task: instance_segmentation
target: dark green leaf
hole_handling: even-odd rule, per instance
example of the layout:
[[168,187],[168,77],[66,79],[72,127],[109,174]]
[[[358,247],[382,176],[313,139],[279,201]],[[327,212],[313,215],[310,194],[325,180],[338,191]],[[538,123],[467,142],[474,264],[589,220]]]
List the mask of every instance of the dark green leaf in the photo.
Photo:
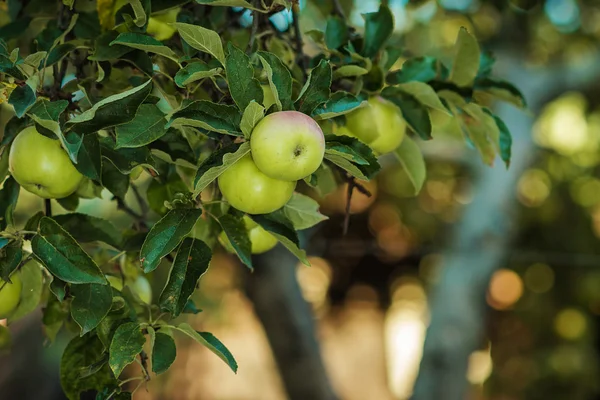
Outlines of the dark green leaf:
[[0,191],[0,230],[5,230],[9,226],[13,225],[13,212],[16,206],[19,194],[20,187],[12,176],[5,180]]
[[39,211],[36,213],[28,219],[25,225],[24,230],[32,231],[36,231],[38,230],[39,222],[44,216],[44,212],[43,211]]
[[380,169],[380,166],[372,152],[371,148],[358,140],[347,136],[339,135],[326,135],[326,149],[325,158],[345,170],[353,176],[363,180],[369,180],[374,177]]
[[212,77],[222,73],[222,68],[214,68],[210,66],[203,62],[195,62],[188,64],[183,68],[178,71],[174,78],[175,83],[180,87],[184,87],[189,84],[205,78]]
[[128,174],[124,174],[116,168],[112,162],[103,162],[102,179],[102,185],[114,195],[122,199],[124,198],[129,188],[130,178]]
[[[43,322],[44,334],[50,343],[54,342],[56,336],[65,322],[69,317],[69,310],[70,304],[67,302],[61,302],[64,297],[59,301],[55,296],[49,296],[46,306],[42,309],[43,313],[42,324]],[[61,384],[62,382],[62,375],[61,377]]]
[[343,46],[347,43],[348,39],[348,28],[345,21],[338,16],[330,16],[327,21],[326,29],[325,34],[325,43],[329,49],[337,49]]
[[22,282],[22,288],[21,299],[17,307],[10,315],[8,319],[9,323],[12,323],[26,316],[35,310],[40,303],[43,289],[43,274],[40,265],[34,261],[29,261],[23,265],[20,269],[19,275]]
[[422,139],[426,140],[431,139],[431,132],[432,128],[428,110],[427,107],[417,100],[414,96],[392,87],[389,87],[383,90],[382,95],[384,97],[399,107],[405,120],[412,130],[416,132]]
[[[100,139],[100,144],[102,157],[103,157],[109,161],[123,174],[129,174],[135,168],[140,165],[152,168],[154,163],[152,155],[147,147],[125,148],[116,149],[116,144],[111,137],[105,137]],[[102,167],[106,168],[106,162],[104,162]]]
[[260,215],[253,215],[251,218],[263,228],[274,236],[305,265],[310,266],[310,263],[307,258],[305,250],[300,249],[298,236],[292,224],[284,214],[276,212],[275,213]]
[[196,315],[203,311],[202,310],[197,308],[197,307],[193,301],[194,300],[189,299],[186,304],[182,312],[183,313],[191,314]]
[[183,323],[173,328],[178,330],[185,334],[199,343],[205,346],[224,361],[234,372],[237,372],[238,366],[233,356],[227,348],[213,335],[207,332],[196,332],[191,326],[186,323]]
[[110,96],[97,103],[90,109],[78,115],[66,122],[67,129],[73,129],[79,133],[91,133],[113,126],[123,124],[132,120],[135,116],[138,108],[143,102],[153,88],[150,79],[146,83],[115,95]]
[[354,110],[363,105],[364,101],[347,92],[339,91],[333,94],[327,102],[319,106],[313,111],[312,116],[317,120],[327,119],[346,114]]
[[74,211],[78,208],[79,204],[79,197],[77,193],[73,193],[70,195],[56,200],[64,209],[70,211]]
[[21,118],[30,107],[35,103],[36,99],[36,95],[29,85],[25,84],[24,85],[16,87],[9,96],[8,103],[14,107],[15,113],[18,118]]
[[116,145],[115,149],[126,147],[131,148],[144,146],[154,141],[163,136],[166,132],[165,126],[167,122],[164,115],[156,105],[152,104],[141,104],[134,119],[122,125],[116,126]]
[[189,191],[188,187],[181,179],[177,173],[172,173],[167,179],[167,181],[162,183],[157,180],[152,180],[147,189],[147,195],[148,203],[151,209],[160,215],[164,215],[168,210],[165,205],[165,201],[170,201],[174,199],[176,193],[188,193]]
[[363,48],[361,54],[365,57],[371,58],[375,56],[383,46],[392,33],[394,28],[394,17],[390,10],[387,6],[382,5],[377,12],[364,14],[365,22],[365,28]]
[[121,234],[113,225],[112,223],[104,219],[80,213],[71,213],[69,214],[57,215],[54,219],[59,224],[75,238],[79,242],[86,243],[96,241],[101,241],[114,247],[119,248],[122,239]]
[[102,320],[110,311],[112,303],[112,289],[110,285],[86,284],[82,285],[71,285],[71,292],[74,298],[71,304],[71,314],[74,320],[81,328],[81,336],[82,336],[98,326]]
[[119,377],[125,367],[133,362],[138,354],[143,350],[143,346],[145,343],[145,338],[138,323],[130,322],[121,325],[117,328],[111,342],[109,353],[110,354],[109,363],[110,367],[113,372],[115,377]]
[[498,80],[489,78],[484,78],[486,79],[477,80],[475,84],[475,89],[484,91],[489,94],[501,100],[506,101],[523,108],[527,106],[526,101],[520,90],[510,83],[502,80]]
[[111,44],[119,35],[119,33],[113,30],[111,30],[97,37],[94,47],[95,51],[93,55],[89,57],[90,60],[97,61],[111,61],[120,58],[127,53],[132,51],[132,49],[126,46],[116,44],[111,46]]
[[64,43],[58,45],[52,49],[50,53],[49,53],[45,62],[45,67],[49,67],[63,59],[67,54],[74,50],[75,50],[76,46],[72,43]]
[[15,116],[10,119],[5,126],[2,138],[0,141],[0,146],[4,146],[10,144],[17,135],[19,133],[29,125],[31,125],[31,121],[27,120],[28,119],[19,118]]
[[210,154],[202,163],[199,167],[194,182],[194,195],[196,196],[230,167],[243,157],[250,152],[250,145],[248,141],[242,144],[232,144]]
[[254,69],[249,58],[245,53],[228,41],[228,49],[229,53],[226,58],[225,67],[230,93],[239,110],[244,111],[250,102],[254,100],[259,103],[263,104],[263,92],[259,81],[254,76]]
[[154,38],[150,36],[138,33],[130,32],[125,32],[120,34],[117,38],[110,43],[110,46],[121,45],[147,52],[158,54],[171,59],[177,60],[177,56],[170,48]]
[[76,24],[73,30],[75,36],[80,39],[94,39],[100,36],[101,30],[97,11],[91,12],[84,12],[80,13]]
[[0,249],[0,279],[7,282],[11,282],[10,276],[17,267],[21,261],[23,254],[22,249],[23,243],[20,241],[12,241]]
[[88,134],[83,136],[82,144],[77,157],[78,162],[75,165],[78,171],[82,173],[85,176],[93,180],[98,182],[101,180],[102,172],[102,165],[100,145],[98,139],[98,135],[94,134]]
[[169,155],[173,161],[180,159],[187,161],[193,164],[196,164],[198,158],[191,147],[189,141],[180,132],[180,131],[174,128],[171,128],[167,130],[166,134],[156,141],[151,143],[149,147],[165,153]]
[[512,143],[512,136],[509,129],[503,120],[489,111],[486,107],[484,111],[493,117],[499,130],[500,134],[500,139],[499,137],[500,145],[500,155],[505,164],[507,168],[510,166]]
[[241,112],[235,107],[221,104],[217,104],[206,100],[200,100],[191,103],[182,109],[174,113],[171,118],[169,125],[174,127],[181,126],[193,126],[210,131],[238,136],[241,136],[240,126],[241,118]]
[[52,281],[50,282],[49,289],[56,297],[56,299],[60,302],[64,301],[66,297],[68,287],[67,283],[55,277],[52,277]]
[[432,57],[418,57],[416,58],[412,58],[404,62],[401,69],[390,73],[387,78],[387,83],[391,84],[395,84],[413,81],[428,82],[436,78],[438,73],[438,60]]
[[57,222],[50,218],[45,217],[40,220],[39,233],[33,237],[31,244],[33,252],[36,256],[53,275],[64,281],[77,284],[89,283],[108,284],[100,269],[92,259],[79,245]]
[[11,39],[16,38],[22,35],[27,29],[33,18],[26,16],[18,19],[12,22],[6,24],[0,28],[0,39],[7,40]]
[[330,87],[332,80],[332,73],[331,66],[328,61],[321,60],[318,65],[311,72],[306,83],[302,89],[301,93],[295,104],[296,108],[299,111],[308,115],[311,115],[315,108],[328,101],[331,93]]
[[226,214],[217,219],[233,248],[240,259],[248,268],[253,269],[251,254],[251,243],[246,226],[241,216],[235,216],[231,214]]
[[294,105],[292,99],[292,78],[289,70],[277,55],[269,52],[259,51],[257,53],[268,79],[270,88],[273,94],[278,110],[294,110]]
[[[146,75],[146,76],[151,77],[153,74],[153,64],[152,60],[149,55],[145,52],[141,50],[134,50],[126,54],[120,58],[130,63],[136,67]],[[134,77],[137,78],[142,78],[140,77]]]
[[170,312],[173,317],[177,317],[184,309],[190,297],[193,293],[200,278],[208,269],[212,254],[210,248],[203,242],[199,240],[191,238],[186,238],[177,250],[177,254],[172,266],[167,283],[160,296],[159,303],[162,311]]
[[140,253],[140,259],[143,268],[146,273],[153,271],[159,264],[162,258],[172,252],[192,229],[197,220],[202,214],[202,209],[172,209],[152,227],[145,240]]
[[168,370],[176,358],[176,346],[172,337],[159,331],[156,336],[152,352],[152,369],[156,374],[160,374]]
[[42,119],[46,120],[59,121],[60,116],[68,106],[68,101],[66,100],[50,101],[46,99],[39,99],[28,112],[31,115],[35,115]]
[[122,297],[115,296],[113,299],[110,311],[102,320],[96,329],[97,334],[107,350],[109,348],[115,333],[118,327],[128,322],[132,322],[135,314]]

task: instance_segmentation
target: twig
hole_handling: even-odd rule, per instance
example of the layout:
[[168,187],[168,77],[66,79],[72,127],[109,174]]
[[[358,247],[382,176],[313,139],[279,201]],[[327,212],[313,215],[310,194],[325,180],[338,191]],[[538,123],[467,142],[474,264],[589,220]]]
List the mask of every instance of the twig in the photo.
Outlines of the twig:
[[128,206],[125,203],[122,199],[116,196],[112,199],[117,201],[117,208],[125,212],[132,217],[138,221],[143,221],[143,217]]
[[147,363],[148,357],[147,353],[143,350],[140,354],[140,363],[145,377],[145,381],[149,381],[151,379],[150,376]]
[[[252,19],[253,17],[251,32],[247,50],[248,53],[251,53],[253,48],[258,31],[261,18],[260,17],[260,13],[256,10],[252,12]],[[258,5],[259,1],[254,2],[256,6]]]
[[294,38],[297,55],[297,58],[300,58],[300,61],[305,78],[307,75],[308,63],[303,51],[303,45],[302,36],[299,23],[298,5],[295,3],[292,8],[292,14],[294,30]]
[[44,199],[45,216],[48,217],[52,217],[52,208],[51,199]]
[[348,231],[349,226],[350,214],[351,202],[353,191],[356,186],[356,182],[355,182],[354,178],[350,178],[348,181],[347,195],[346,198],[347,201],[345,209],[345,213],[343,229],[343,235],[346,235]]
[[345,20],[346,18],[345,13],[341,4],[339,0],[332,0],[333,2],[334,9],[334,13],[338,15],[341,18]]
[[132,184],[131,183],[131,187],[141,210],[141,216],[145,219],[148,213],[149,209],[147,204],[144,200],[143,197],[139,191],[139,189],[136,185]]

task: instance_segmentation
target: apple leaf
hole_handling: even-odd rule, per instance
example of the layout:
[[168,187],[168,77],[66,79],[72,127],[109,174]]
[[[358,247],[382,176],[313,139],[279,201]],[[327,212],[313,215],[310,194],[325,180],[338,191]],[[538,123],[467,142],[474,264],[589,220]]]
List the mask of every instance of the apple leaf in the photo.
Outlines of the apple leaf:
[[111,44],[119,35],[118,31],[110,30],[97,37],[94,44],[94,54],[89,57],[90,60],[97,61],[108,61],[121,58],[124,55],[132,51],[133,49],[129,47],[117,44]]
[[133,322],[131,318],[131,309],[123,297],[118,296],[114,296],[110,310],[97,327],[96,332],[98,336],[106,348],[109,348],[117,328],[123,324],[129,322]]
[[338,185],[334,174],[330,166],[326,163],[322,163],[317,170],[310,176],[316,181],[312,184],[308,183],[318,194],[318,195],[322,197],[332,192],[336,189]]
[[82,336],[97,327],[102,320],[110,311],[112,303],[112,289],[110,285],[85,284],[83,285],[71,285],[71,292],[74,297],[71,306],[71,314],[74,321],[81,327],[81,331],[80,335]]
[[191,103],[173,114],[168,125],[175,128],[179,126],[191,126],[215,132],[237,136],[241,136],[240,126],[241,118],[241,113],[236,107],[222,104],[218,104],[205,100],[199,100]]
[[325,135],[326,143],[325,158],[345,170],[353,176],[363,180],[370,180],[380,170],[380,166],[370,147],[362,143],[358,139],[342,135]]
[[116,248],[120,248],[122,238],[120,232],[116,229],[112,223],[107,220],[89,215],[78,213],[71,213],[54,216],[54,220],[60,225],[79,242],[83,243],[87,243],[95,241],[100,241],[110,245]]
[[243,112],[253,100],[261,104],[263,103],[263,92],[259,82],[254,76],[254,70],[249,57],[245,53],[230,42],[228,42],[228,54],[226,60],[225,67],[230,94],[238,108]]
[[40,265],[34,261],[29,261],[22,266],[20,270],[20,278],[22,282],[22,290],[21,299],[16,309],[8,316],[8,322],[12,323],[28,315],[36,309],[40,303],[43,289],[43,274]]
[[370,71],[368,69],[361,67],[357,65],[344,65],[333,71],[333,80],[352,77],[361,76],[366,74]]
[[499,140],[500,144],[500,155],[505,164],[507,168],[509,167],[511,158],[512,140],[512,136],[509,129],[503,120],[497,116],[492,113],[489,109],[485,108],[484,111],[493,117],[495,121],[500,134]]
[[269,52],[260,51],[257,52],[265,73],[266,73],[270,88],[273,94],[278,110],[294,110],[294,105],[292,99],[292,78],[289,70],[277,55]]
[[473,36],[463,27],[460,28],[455,46],[455,53],[453,65],[450,75],[450,81],[460,87],[464,87],[472,84],[479,70],[481,53],[477,39]]
[[439,63],[437,59],[432,57],[417,57],[406,60],[400,69],[392,72],[386,78],[387,83],[392,85],[402,83],[414,81],[428,82],[434,79],[438,76],[438,65]]
[[11,175],[9,178],[5,180],[0,191],[0,229],[5,230],[8,226],[12,226],[14,224],[13,217],[13,213],[16,206],[20,190],[20,186]]
[[419,147],[410,137],[406,136],[399,147],[393,153],[399,161],[406,174],[410,181],[413,190],[412,195],[417,195],[420,191],[426,179],[426,165],[421,151]]
[[196,81],[207,78],[219,75],[223,72],[223,68],[213,68],[209,66],[206,63],[199,61],[188,64],[177,72],[174,78],[175,83],[180,87],[184,88],[187,85]]
[[170,47],[166,46],[162,43],[151,36],[133,32],[125,32],[120,34],[117,38],[110,43],[110,46],[116,45],[121,45],[146,52],[154,53],[168,58],[177,62],[177,56]]
[[244,222],[242,217],[237,216],[230,214],[226,214],[217,219],[230,242],[233,248],[240,259],[248,268],[253,269],[251,253],[251,242]]
[[215,336],[208,332],[201,332],[195,331],[188,323],[182,323],[177,326],[172,326],[170,327],[185,334],[199,343],[205,346],[220,358],[235,372],[237,372],[238,366],[236,361],[233,356],[223,343],[218,340]]
[[[109,161],[123,174],[128,174],[135,168],[140,165],[155,170],[153,157],[147,147],[125,148],[116,149],[116,144],[111,137],[104,137],[100,139],[101,156]],[[103,168],[106,169],[106,163],[104,163]]]
[[240,127],[246,139],[249,139],[253,130],[256,125],[264,116],[265,108],[258,103],[253,99],[246,108],[244,112],[241,120]]
[[404,92],[394,87],[387,87],[381,92],[382,96],[396,105],[401,111],[403,117],[411,129],[417,133],[422,139],[427,140],[432,139],[431,135],[432,127],[429,114],[427,107],[420,102],[415,96]]
[[6,245],[0,249],[0,279],[7,282],[12,282],[10,279],[10,275],[15,271],[22,259],[23,255],[22,247],[23,245],[22,241],[12,240]]
[[129,322],[119,326],[116,330],[110,345],[109,354],[109,363],[110,367],[113,372],[115,377],[119,377],[125,367],[133,362],[138,354],[140,354],[146,341],[144,336],[141,331],[141,327],[139,323]]
[[335,50],[343,46],[347,43],[348,39],[348,27],[345,21],[340,17],[336,15],[331,15],[327,20],[326,28],[325,33],[325,40],[326,46],[330,49]]
[[482,107],[474,103],[467,103],[462,109],[467,114],[467,118],[463,118],[463,124],[468,134],[468,138],[479,152],[482,159],[487,165],[492,165],[496,156],[500,151],[500,130],[494,118],[490,114],[486,113]]
[[209,54],[216,58],[225,67],[225,57],[222,43],[219,34],[212,30],[201,27],[201,26],[184,23],[172,23],[171,25],[177,29],[182,39],[190,46],[195,49]]
[[449,115],[451,115],[448,109],[444,106],[439,97],[432,87],[425,83],[416,81],[396,85],[395,88],[414,97],[423,105]]
[[140,254],[140,260],[145,273],[150,272],[157,268],[162,258],[172,252],[192,229],[194,225],[202,213],[202,209],[172,209],[152,227],[147,236],[142,246]]
[[130,121],[116,127],[116,144],[115,149],[124,148],[132,148],[144,146],[162,137],[166,132],[166,120],[164,115],[155,104],[142,104],[139,108],[134,118]]
[[156,333],[154,344],[152,347],[152,371],[158,375],[167,371],[175,360],[176,356],[176,347],[175,342],[171,336],[161,332]]
[[81,134],[95,132],[99,130],[129,122],[134,118],[139,107],[150,93],[152,89],[152,81],[149,80],[140,85],[121,93],[110,96],[98,102],[90,109],[79,114],[67,121],[65,125],[67,130],[72,129]]
[[332,71],[329,61],[321,60],[317,66],[312,70],[304,86],[301,91],[299,98],[295,101],[295,106],[297,110],[310,116],[315,109],[315,108],[328,101],[331,93],[330,87],[332,80]]
[[365,57],[370,58],[374,57],[385,44],[388,39],[391,35],[394,29],[394,18],[392,13],[387,6],[382,5],[377,12],[368,13],[363,15],[365,20],[365,25],[364,42],[361,54]]
[[[65,394],[69,400],[80,400],[80,393],[90,390],[100,391],[107,387],[116,386],[118,383],[106,362],[102,363],[97,371],[84,377],[81,373],[102,359],[105,349],[103,344],[96,335],[88,334],[81,337],[77,336],[72,339],[67,346],[63,354],[60,365],[60,381]],[[60,317],[64,315],[60,309],[60,304],[56,301],[53,316]],[[52,323],[46,320],[47,313],[44,317],[46,327],[54,325],[58,322],[62,326],[62,320]]]
[[525,108],[527,105],[526,101],[520,90],[510,83],[505,81],[487,78],[483,79],[478,79],[475,83],[476,96],[479,90],[487,94],[500,100],[508,102],[520,108]]
[[124,199],[127,192],[129,188],[130,180],[129,176],[124,174],[120,171],[117,168],[112,162],[104,162],[103,166],[102,175],[102,185],[109,191],[114,195],[119,198]]
[[282,212],[291,223],[295,230],[301,230],[309,228],[316,225],[321,222],[329,218],[319,212],[319,204],[313,199],[305,195],[295,192],[289,201],[282,207],[283,208],[275,212]]
[[260,215],[253,215],[250,217],[264,229],[274,235],[279,242],[280,242],[305,265],[310,266],[310,263],[307,258],[305,250],[300,249],[298,236],[291,222],[282,213],[274,212],[275,213]]
[[252,2],[244,0],[195,0],[196,3],[204,5],[216,6],[237,7],[241,7],[261,12],[269,11],[261,8],[258,8],[253,5]]
[[211,250],[204,242],[193,238],[186,238],[179,247],[166,284],[160,296],[159,303],[162,311],[171,313],[172,317],[177,317],[184,309],[190,297],[196,288],[196,284],[203,274],[207,272],[212,255]]
[[102,165],[100,145],[98,139],[98,135],[94,134],[88,134],[83,136],[82,144],[77,156],[77,164],[75,164],[77,170],[87,177],[97,182],[101,181],[102,169]]
[[177,173],[175,172],[169,174],[165,182],[160,182],[155,179],[151,181],[147,189],[146,194],[149,207],[159,215],[164,215],[168,210],[165,205],[165,201],[169,201],[173,199],[177,193],[188,193],[189,189],[185,183]]
[[15,113],[18,118],[21,118],[31,106],[35,103],[36,99],[36,95],[29,85],[25,84],[24,85],[16,87],[11,93],[7,102],[12,105],[14,108]]
[[349,113],[366,104],[366,102],[347,92],[339,91],[333,94],[328,101],[318,107],[313,111],[312,115],[315,120],[329,119]]
[[215,180],[230,167],[243,157],[250,152],[250,143],[247,142],[240,144],[235,143],[214,152],[209,155],[200,165],[194,181],[194,198],[201,193],[209,184]]

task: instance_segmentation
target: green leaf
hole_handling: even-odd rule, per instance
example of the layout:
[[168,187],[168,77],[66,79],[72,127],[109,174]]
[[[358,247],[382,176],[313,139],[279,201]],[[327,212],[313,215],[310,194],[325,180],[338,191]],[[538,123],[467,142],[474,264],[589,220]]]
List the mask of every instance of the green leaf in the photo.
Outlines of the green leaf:
[[390,101],[400,108],[403,117],[411,129],[417,133],[422,139],[426,140],[431,139],[431,134],[432,128],[429,113],[426,106],[421,103],[415,96],[404,92],[393,87],[388,87],[381,92],[382,96]]
[[173,114],[169,123],[170,126],[175,128],[181,126],[191,126],[196,127],[210,131],[237,136],[241,136],[239,125],[241,120],[241,113],[236,107],[222,104],[218,104],[205,100],[199,100],[191,103]]
[[[132,322],[132,311],[126,302],[123,297],[115,296],[113,299],[109,313],[104,317],[96,329],[97,334],[106,349],[109,349],[115,333],[118,327],[128,322]],[[135,316],[134,312],[133,316]]]
[[365,57],[371,58],[375,56],[384,45],[393,32],[394,26],[394,18],[392,13],[387,6],[382,5],[377,12],[369,13],[363,15],[365,22],[364,42],[361,54]]
[[96,335],[89,334],[82,337],[76,337],[71,340],[63,353],[60,366],[60,377],[61,385],[65,394],[69,400],[80,400],[80,393],[90,390],[100,391],[106,387],[116,386],[117,382],[110,370],[107,363],[103,364],[99,370],[88,376],[82,377],[82,373],[91,366],[97,363],[102,359],[104,351],[104,347],[102,343]]
[[325,60],[321,60],[317,66],[311,72],[306,83],[302,89],[299,97],[296,101],[295,105],[298,110],[310,116],[315,109],[315,108],[328,101],[331,93],[330,87],[332,80],[332,72],[330,63]]
[[253,269],[251,253],[251,243],[245,223],[242,217],[230,214],[226,214],[217,219],[226,235],[231,245],[240,259],[248,268]]
[[21,299],[17,307],[10,315],[8,319],[9,323],[14,322],[28,315],[36,309],[40,303],[43,289],[43,276],[41,267],[36,261],[29,261],[22,266],[20,270],[20,278],[22,282],[22,286]]
[[168,370],[176,358],[176,346],[173,339],[170,335],[163,333],[157,332],[152,352],[152,369],[155,374],[160,374]]
[[21,119],[15,116],[13,116],[6,124],[4,127],[4,130],[2,138],[0,141],[0,146],[4,146],[10,144],[15,137],[24,129],[32,123],[26,119]]
[[280,242],[305,265],[310,266],[310,263],[307,258],[306,252],[299,247],[299,240],[296,232],[292,224],[283,214],[275,212],[275,213],[260,215],[251,215],[252,219],[267,231],[274,235],[279,242]]
[[14,224],[13,215],[14,210],[17,204],[20,189],[19,185],[12,176],[5,180],[0,191],[0,230],[5,230],[8,226],[12,226]]
[[319,204],[313,199],[307,196],[295,192],[290,200],[285,204],[281,210],[285,216],[291,223],[295,230],[301,230],[309,228],[329,218],[319,213]]
[[52,280],[49,285],[49,288],[50,292],[54,294],[59,302],[63,302],[65,300],[66,296],[66,292],[69,287],[67,283],[57,278],[52,276],[51,278]]
[[70,211],[74,211],[78,208],[79,204],[79,197],[77,193],[73,193],[70,195],[56,200],[64,209]]
[[60,225],[79,242],[86,243],[97,241],[101,241],[119,249],[122,238],[121,234],[112,223],[107,220],[89,215],[78,213],[70,213],[56,216],[53,219]]
[[406,136],[399,147],[394,152],[411,183],[413,191],[411,194],[416,196],[420,191],[426,178],[426,165],[421,151],[419,147],[410,137]]
[[98,135],[94,134],[88,134],[83,136],[82,144],[78,153],[76,166],[77,170],[87,177],[98,182],[101,180],[102,169],[102,165],[100,145],[98,139]]
[[31,115],[35,115],[41,119],[54,121],[58,122],[61,115],[68,106],[68,101],[66,100],[50,101],[46,99],[39,99],[32,108],[27,112]]
[[279,111],[286,110],[294,110],[294,105],[292,99],[292,78],[289,70],[277,55],[269,52],[259,51],[257,53],[263,67],[264,72],[266,73],[270,88],[274,96],[275,102]]
[[31,106],[35,103],[36,99],[36,95],[29,85],[25,84],[21,86],[17,86],[11,93],[7,102],[14,107],[15,113],[18,118],[21,118]]
[[475,84],[475,89],[480,90],[496,98],[510,103],[520,108],[525,108],[527,105],[526,101],[520,90],[510,83],[505,81],[487,78],[483,79],[477,80]]
[[[116,149],[116,144],[111,137],[105,137],[100,139],[101,153],[104,158],[108,160],[123,174],[128,174],[139,165],[155,170],[153,157],[147,147],[125,148]],[[104,162],[103,168],[107,169],[107,164]]]
[[184,309],[190,297],[196,288],[196,285],[201,276],[208,270],[212,254],[210,248],[203,242],[199,240],[191,238],[186,238],[179,247],[166,284],[160,296],[159,303],[162,311],[170,312],[173,317],[177,317]]
[[141,249],[140,256],[140,260],[145,273],[150,272],[157,268],[162,258],[172,252],[192,229],[194,225],[202,213],[202,209],[172,209],[152,227],[147,236]]
[[373,178],[380,169],[380,166],[370,147],[355,138],[342,135],[325,135],[326,145],[325,158],[357,178],[364,180],[369,180]]
[[72,129],[79,133],[91,133],[113,126],[123,124],[130,121],[134,118],[139,107],[150,93],[152,89],[151,79],[143,84],[121,93],[114,95],[108,97],[95,104],[92,108],[74,117],[65,123],[66,129]]
[[205,346],[220,358],[235,372],[237,372],[238,366],[233,356],[227,348],[215,337],[211,333],[205,332],[196,332],[188,323],[181,323],[180,325],[171,327],[185,334],[199,343]]
[[257,123],[264,117],[265,110],[264,107],[257,103],[256,101],[252,100],[248,105],[245,110],[242,117],[240,127],[246,139],[249,139],[252,132]]
[[33,253],[53,275],[66,282],[78,284],[91,283],[97,283],[103,285],[108,284],[100,269],[92,259],[67,232],[55,221],[48,217],[44,217],[40,220],[39,233],[34,236],[31,242]]
[[188,64],[177,72],[174,78],[175,83],[180,87],[184,87],[189,84],[197,81],[203,79],[215,76],[221,74],[224,70],[221,68],[213,68],[209,67],[206,63],[202,62],[195,62]]
[[7,282],[12,282],[10,279],[10,275],[15,271],[22,259],[23,255],[22,247],[23,245],[22,241],[11,241],[0,249],[0,279]]
[[355,65],[343,65],[335,70],[333,73],[333,80],[344,78],[351,77],[361,76],[366,74],[370,71],[365,68]]
[[253,6],[251,2],[244,0],[195,0],[196,3],[205,5],[216,6],[237,7],[241,7],[262,12],[266,12],[267,10]]
[[183,23],[172,23],[171,25],[177,29],[182,39],[189,45],[195,49],[212,55],[214,57],[225,67],[225,57],[222,43],[219,34],[212,30],[204,28],[200,26]]
[[333,15],[328,18],[326,27],[325,36],[325,42],[327,47],[334,50],[339,48],[345,45],[348,41],[348,27],[343,19],[338,16]]
[[177,63],[177,56],[172,49],[150,36],[133,32],[125,32],[120,34],[117,38],[110,43],[110,46],[117,45],[121,45],[146,52],[154,53],[176,61]]
[[401,69],[390,73],[387,77],[387,84],[395,84],[409,82],[413,81],[428,82],[436,78],[438,74],[438,60],[432,57],[418,57],[412,58],[404,62]]
[[412,96],[425,106],[442,112],[450,116],[449,110],[445,107],[432,87],[425,83],[416,81],[404,83],[396,86],[397,89]]
[[459,31],[455,47],[455,54],[453,66],[450,75],[450,81],[461,87],[468,86],[472,84],[478,72],[480,63],[480,49],[476,38],[471,35],[463,26]]
[[366,102],[347,92],[339,91],[333,94],[327,102],[319,106],[314,110],[312,115],[314,119],[319,120],[334,118],[335,117],[346,114],[356,109],[366,103]]
[[124,199],[127,192],[129,188],[130,179],[128,175],[125,175],[120,171],[115,166],[112,162],[105,162],[103,166],[102,175],[102,185],[114,195],[119,198]]
[[85,284],[83,285],[71,285],[71,292],[74,298],[71,304],[71,314],[73,319],[81,328],[81,336],[89,332],[98,326],[111,309],[112,301],[112,289],[110,285]]
[[243,157],[250,152],[250,142],[246,142],[242,144],[233,144],[211,153],[200,165],[194,181],[194,198],[198,195],[212,182],[230,167]]
[[485,112],[491,115],[494,119],[500,133],[499,141],[500,143],[500,155],[505,164],[507,168],[510,166],[512,143],[512,136],[509,129],[502,119],[492,113],[488,109],[484,109]]
[[168,210],[165,205],[165,201],[172,201],[177,193],[188,193],[189,189],[177,173],[171,173],[165,182],[160,182],[157,180],[152,180],[147,189],[147,197],[148,203],[151,209],[160,215],[164,215]]
[[141,330],[140,324],[133,322],[128,322],[119,326],[116,330],[110,345],[109,355],[110,353],[109,363],[110,367],[113,372],[115,377],[119,377],[125,367],[133,362],[138,354],[140,354],[145,343],[145,338]]
[[493,164],[496,154],[500,152],[500,131],[495,119],[480,106],[474,103],[469,103],[462,107],[467,115],[462,118],[465,129],[468,133],[468,137],[474,145],[480,154],[484,162],[489,165]]
[[131,148],[144,146],[162,137],[166,132],[166,120],[164,115],[155,104],[142,104],[139,108],[134,118],[130,121],[122,125],[116,126],[116,145],[115,149],[126,147]]
[[242,111],[246,109],[251,101],[255,100],[259,103],[263,104],[263,92],[259,81],[254,76],[254,69],[249,58],[245,53],[230,42],[228,42],[228,53],[226,60],[225,67],[229,89],[231,95],[238,108]]

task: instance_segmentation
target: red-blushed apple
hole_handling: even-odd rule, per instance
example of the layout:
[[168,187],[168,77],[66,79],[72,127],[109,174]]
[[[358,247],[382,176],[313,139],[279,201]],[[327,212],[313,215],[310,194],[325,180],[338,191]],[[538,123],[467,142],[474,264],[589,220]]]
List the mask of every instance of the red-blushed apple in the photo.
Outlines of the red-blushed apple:
[[61,146],[60,142],[42,135],[32,126],[21,131],[14,140],[9,152],[9,171],[14,178],[25,190],[44,198],[62,198],[68,196],[77,190],[83,176],[75,167]]
[[[261,254],[273,248],[277,243],[277,239],[270,233],[255,222],[248,216],[244,216],[244,221],[251,243],[251,254]],[[219,236],[219,241],[228,252],[235,253],[235,251],[230,241],[224,231]]]
[[22,292],[22,282],[18,272],[12,274],[10,277],[12,284],[1,279],[0,280],[0,319],[7,318],[17,307],[20,301],[20,297]]
[[252,157],[257,166],[263,173],[272,178],[289,181],[295,181],[305,178],[317,170],[323,160],[325,148],[325,142],[323,132],[317,123],[309,116],[296,111],[283,111],[271,114],[262,119],[253,129],[250,139]]
[[368,105],[360,108],[346,115],[346,125],[337,128],[336,134],[354,137],[360,140],[371,147],[373,151],[379,154],[384,154],[394,151],[401,143],[405,135],[406,125],[400,111],[395,105],[380,97],[375,96],[368,99]]
[[218,185],[221,192],[229,203],[235,208],[241,211],[251,214],[264,214],[272,212],[280,208],[290,200],[296,185],[296,181],[287,181],[275,179],[268,176],[261,172],[253,161],[252,156],[248,154],[235,163],[219,176],[218,181]]

